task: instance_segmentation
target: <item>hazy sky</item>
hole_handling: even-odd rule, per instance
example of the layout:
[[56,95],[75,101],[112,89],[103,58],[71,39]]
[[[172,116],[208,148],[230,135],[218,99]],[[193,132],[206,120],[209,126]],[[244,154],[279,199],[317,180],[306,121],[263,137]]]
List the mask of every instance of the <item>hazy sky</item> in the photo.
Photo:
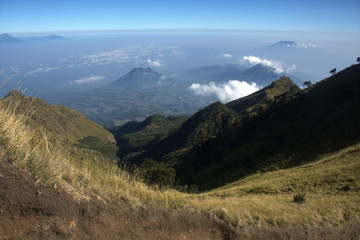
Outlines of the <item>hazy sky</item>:
[[236,0],[117,0],[103,0],[99,1],[89,0],[55,0],[0,0],[0,32],[16,33],[21,32],[75,31],[82,30],[140,29],[236,29],[269,30],[316,31],[339,31],[360,32],[360,0],[250,0],[246,1]]

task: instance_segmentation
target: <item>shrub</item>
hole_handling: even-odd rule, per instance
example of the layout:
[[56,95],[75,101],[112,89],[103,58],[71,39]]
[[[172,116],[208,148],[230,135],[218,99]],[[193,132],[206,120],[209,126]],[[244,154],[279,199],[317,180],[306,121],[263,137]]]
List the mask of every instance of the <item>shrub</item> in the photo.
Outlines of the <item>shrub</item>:
[[162,163],[160,163],[150,159],[145,159],[145,160],[140,167],[145,183],[149,185],[157,185],[161,187],[169,187],[173,185],[175,178],[176,175],[175,170],[171,167],[167,167]]
[[175,178],[175,170],[172,168],[164,167],[158,168],[151,168],[145,171],[144,174],[145,182],[150,185],[157,185],[163,187],[165,187],[172,186],[174,182]]
[[299,194],[295,194],[293,198],[293,202],[298,203],[302,203],[306,201],[305,195],[307,194],[304,193],[297,193]]

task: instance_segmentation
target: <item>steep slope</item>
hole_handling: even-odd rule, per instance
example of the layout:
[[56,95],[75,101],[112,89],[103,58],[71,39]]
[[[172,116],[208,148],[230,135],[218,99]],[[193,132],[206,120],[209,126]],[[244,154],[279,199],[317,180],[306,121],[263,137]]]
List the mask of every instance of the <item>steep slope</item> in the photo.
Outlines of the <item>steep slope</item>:
[[171,134],[179,128],[189,117],[183,116],[174,116],[166,117],[162,115],[156,114],[149,117],[142,122],[132,121],[122,126],[113,127],[108,130],[114,135],[117,142],[118,148],[118,156],[121,158],[132,152],[132,155],[137,154],[146,150],[150,149],[157,143]]
[[285,93],[292,94],[301,89],[295,84],[287,77],[283,76],[278,80],[273,82],[268,86],[254,93],[242,98],[233,101],[226,104],[226,106],[235,111],[241,114],[254,112],[257,108],[266,108],[267,104],[276,97],[281,95]]
[[153,145],[149,148],[139,148],[146,151],[139,155],[130,155],[125,158],[128,162],[139,164],[146,158],[153,159],[159,161],[164,161],[171,163],[173,159],[171,156],[165,156],[167,155],[180,150],[192,147],[214,137],[232,126],[239,117],[237,113],[228,108],[220,102],[217,102],[199,111],[182,124],[177,131]]
[[215,102],[209,106],[199,111],[183,124],[179,130],[172,136],[172,139],[180,143],[178,148],[187,148],[203,142],[217,135],[222,132],[226,129],[230,128],[239,117],[237,113],[228,108],[220,102]]
[[[225,105],[219,102],[216,102],[205,108],[199,111],[181,125],[177,131],[157,143],[150,148],[138,145],[137,152],[142,152],[142,154],[132,154],[126,157],[126,161],[138,164],[142,162],[145,158],[150,158],[159,161],[164,161],[168,162],[181,161],[181,157],[178,157],[178,152],[182,152],[182,150],[191,148],[208,140],[222,134],[233,127],[237,121],[243,117],[250,117],[267,108],[271,101],[276,97],[286,93],[291,95],[300,89],[287,77],[283,77],[265,88],[260,90],[255,93]],[[122,148],[121,144],[118,140],[119,149]],[[133,125],[129,124],[128,129]]]
[[202,214],[186,211],[169,211],[165,209],[145,206],[141,207],[132,207],[123,201],[117,204],[104,201],[94,196],[83,197],[78,199],[60,187],[47,187],[39,185],[37,181],[32,175],[20,170],[13,166],[0,155],[0,204],[2,208],[0,216],[0,236],[5,239],[165,239],[173,235],[172,239],[199,239],[205,237],[211,239],[237,239],[239,235],[236,230],[227,224],[219,222]]
[[37,98],[27,97],[15,90],[11,90],[0,102],[0,103],[9,108],[15,109],[16,114],[24,114],[28,116],[27,123],[34,129],[42,129],[50,134],[53,139],[79,145],[83,147],[97,150],[110,157],[115,159],[116,153],[115,140],[112,134],[97,124],[91,121],[77,111],[60,105],[50,105],[41,99]]
[[312,161],[320,155],[329,153],[360,141],[360,81],[360,64],[350,67],[329,78],[322,81],[305,90],[293,97],[286,96],[276,100],[268,110],[262,112],[223,135],[209,141],[182,156],[183,161],[176,166],[177,175],[184,183],[199,185],[202,190],[208,189],[228,183],[257,171],[266,171],[298,165],[306,161]]

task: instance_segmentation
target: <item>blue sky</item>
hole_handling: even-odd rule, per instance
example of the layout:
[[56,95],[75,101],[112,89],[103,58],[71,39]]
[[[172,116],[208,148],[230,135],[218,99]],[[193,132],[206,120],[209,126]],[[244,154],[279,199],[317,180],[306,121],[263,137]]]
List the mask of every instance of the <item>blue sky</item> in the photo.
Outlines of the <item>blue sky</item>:
[[0,32],[18,33],[23,32],[42,32],[98,30],[133,29],[223,29],[300,31],[331,31],[360,32],[360,0],[255,0],[251,1],[229,0],[151,0],[137,0],[119,1],[104,0],[100,1],[66,0],[0,0]]

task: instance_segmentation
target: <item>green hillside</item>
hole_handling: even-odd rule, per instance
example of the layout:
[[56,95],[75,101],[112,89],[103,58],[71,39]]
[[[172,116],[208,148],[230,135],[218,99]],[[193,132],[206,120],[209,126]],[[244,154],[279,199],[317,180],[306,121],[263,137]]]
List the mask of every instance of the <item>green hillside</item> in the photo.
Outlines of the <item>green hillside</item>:
[[26,122],[32,129],[42,130],[47,133],[51,139],[58,141],[62,141],[68,144],[72,144],[79,147],[99,151],[107,157],[117,161],[116,154],[116,143],[112,134],[99,125],[91,121],[78,112],[70,108],[59,105],[50,105],[43,100],[38,98],[27,97],[15,90],[11,90],[0,102],[5,107],[9,109],[14,109],[15,113],[21,115],[27,115]]
[[[117,142],[118,148],[118,156],[122,159],[126,159],[130,157],[134,157],[139,154],[154,147],[158,143],[165,138],[177,130],[189,117],[183,116],[174,116],[166,117],[160,114],[156,114],[149,117],[142,122],[134,121],[129,122],[122,126],[118,126],[110,128],[109,130],[114,136]],[[128,156],[126,155],[131,154]]]
[[186,184],[196,184],[203,190],[221,186],[253,173],[270,171],[295,166],[306,162],[313,161],[323,154],[329,153],[358,142],[360,138],[360,65],[354,65],[342,71],[335,75],[291,96],[287,95],[277,98],[267,110],[260,112],[255,116],[239,123],[236,127],[214,139],[209,140],[202,145],[189,151],[181,156],[182,160],[179,164],[174,166],[177,172],[177,176]]

